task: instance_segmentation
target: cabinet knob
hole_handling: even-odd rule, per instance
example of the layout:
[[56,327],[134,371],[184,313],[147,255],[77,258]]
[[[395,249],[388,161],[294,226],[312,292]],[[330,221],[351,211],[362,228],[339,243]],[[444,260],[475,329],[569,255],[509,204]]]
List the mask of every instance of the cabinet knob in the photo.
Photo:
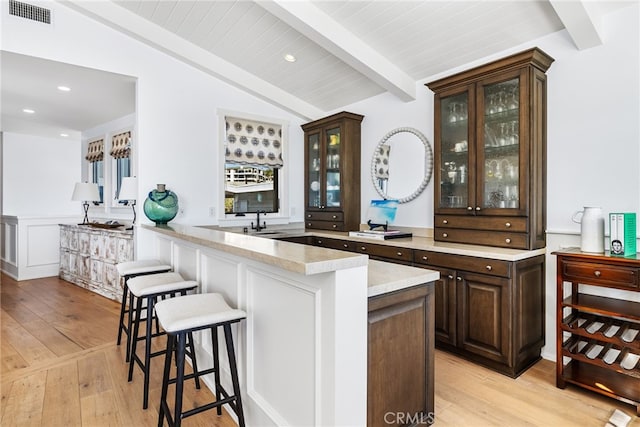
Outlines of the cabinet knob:
[[312,216],[313,215],[309,214],[308,213],[307,218],[311,219],[309,218],[312,218]]
[[511,226],[511,224],[512,223],[508,222],[505,224],[506,228],[510,228]]
[[428,257],[427,256],[423,256],[422,259],[423,261],[427,261],[428,259]]
[[594,274],[596,277],[600,277],[601,276],[601,272],[598,270],[597,269],[594,273]]
[[441,222],[444,224],[448,224],[448,219],[447,221],[446,219]]
[[319,244],[323,244],[323,241],[321,240],[317,240],[318,245]]
[[472,211],[474,209],[470,206],[468,206],[467,209],[468,211]]
[[476,211],[480,211],[482,209],[478,206],[476,207],[475,208]]
[[332,228],[336,229],[334,228],[337,228],[337,226],[338,225],[334,224],[333,223]]
[[398,256],[402,256],[402,251],[401,253],[400,251],[395,254]]
[[490,265],[486,265],[486,269],[489,271],[493,270],[492,269],[492,266]]
[[307,223],[307,227],[311,227],[313,225],[311,223]]
[[333,215],[332,218],[333,219],[337,219],[337,215]]
[[361,250],[364,251],[366,251],[366,247],[365,246],[361,246]]
[[443,237],[445,238],[449,236],[448,235],[447,233],[443,233],[442,236]]
[[343,244],[344,249],[345,248],[348,248],[348,244]]
[[508,244],[512,243],[511,242],[511,240],[512,239],[509,238],[505,239],[505,242]]
[[447,278],[450,279],[454,279],[454,276],[452,275],[448,275]]
[[456,277],[457,281],[462,281],[462,277],[458,276]]

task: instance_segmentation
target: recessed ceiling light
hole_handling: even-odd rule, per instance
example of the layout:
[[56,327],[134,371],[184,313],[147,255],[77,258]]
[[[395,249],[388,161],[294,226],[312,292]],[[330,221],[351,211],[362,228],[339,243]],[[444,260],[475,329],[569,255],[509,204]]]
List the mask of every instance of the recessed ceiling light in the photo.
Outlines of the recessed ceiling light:
[[290,62],[294,62],[296,61],[296,57],[294,55],[290,54],[285,54],[284,57],[285,61]]
[[63,137],[67,137],[70,136],[66,133],[60,133],[60,136]]
[[28,108],[24,108],[22,111],[25,113],[29,114],[33,114],[36,112],[33,110]]
[[71,88],[67,86],[61,85],[56,88],[59,90],[65,92],[67,92],[71,90]]

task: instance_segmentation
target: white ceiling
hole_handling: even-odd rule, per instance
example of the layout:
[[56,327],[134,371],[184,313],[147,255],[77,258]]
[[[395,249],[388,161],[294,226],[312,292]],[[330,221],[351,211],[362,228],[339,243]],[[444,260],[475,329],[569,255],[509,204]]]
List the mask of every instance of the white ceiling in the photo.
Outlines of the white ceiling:
[[[294,1],[269,0],[207,1],[144,0],[104,1],[69,0],[65,4],[174,56],[242,89],[271,102],[306,119],[314,119],[344,106],[388,91],[404,101],[413,100],[427,78],[563,29],[567,30],[577,49],[584,49],[601,44],[600,19],[601,15],[638,1],[523,0],[519,1],[381,1],[374,0]],[[33,93],[34,84],[18,87],[29,100],[44,97],[42,88]],[[2,123],[5,128],[5,55],[2,59]],[[46,67],[23,77],[42,81],[49,75]],[[283,55],[287,53],[295,54],[297,62],[284,62]],[[83,113],[76,108],[67,115],[78,118]],[[107,103],[94,103],[96,115]],[[64,112],[63,108],[55,107],[59,114]]]
[[[0,55],[1,75],[1,122],[0,130],[52,138],[60,138],[63,133],[69,138],[78,140],[82,131],[135,112],[135,78],[28,56],[2,51]],[[61,85],[69,87],[71,91],[63,92],[57,89]],[[27,114],[22,111],[26,108],[36,111],[32,114]]]

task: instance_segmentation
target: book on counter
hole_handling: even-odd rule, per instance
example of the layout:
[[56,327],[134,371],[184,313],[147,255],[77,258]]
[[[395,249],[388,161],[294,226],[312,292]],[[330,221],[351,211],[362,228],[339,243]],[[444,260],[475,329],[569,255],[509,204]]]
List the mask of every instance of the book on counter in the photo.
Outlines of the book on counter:
[[359,237],[375,239],[380,240],[385,240],[399,238],[407,238],[412,237],[412,233],[398,230],[379,231],[377,230],[365,230],[363,231],[350,231],[348,236],[355,237]]

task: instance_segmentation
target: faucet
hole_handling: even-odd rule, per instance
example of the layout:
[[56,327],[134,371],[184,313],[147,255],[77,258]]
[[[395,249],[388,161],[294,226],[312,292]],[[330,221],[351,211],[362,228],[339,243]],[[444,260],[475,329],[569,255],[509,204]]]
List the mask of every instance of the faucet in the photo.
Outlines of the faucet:
[[267,228],[266,223],[266,221],[263,221],[263,225],[261,227],[260,222],[260,215],[261,213],[266,214],[266,211],[262,210],[258,210],[257,213],[257,224],[255,227],[253,222],[251,222],[251,229],[256,231],[259,232],[262,230]]

